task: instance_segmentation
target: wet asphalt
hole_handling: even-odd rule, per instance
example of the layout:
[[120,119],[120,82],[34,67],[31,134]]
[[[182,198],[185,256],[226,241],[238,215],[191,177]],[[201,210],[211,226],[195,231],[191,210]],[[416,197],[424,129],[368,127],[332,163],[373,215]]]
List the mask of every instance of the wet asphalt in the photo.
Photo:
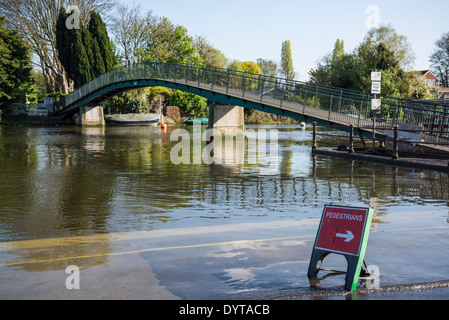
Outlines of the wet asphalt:
[[[143,300],[408,300],[445,300],[449,298],[449,226],[436,224],[431,218],[427,223],[410,222],[400,227],[395,223],[377,225],[373,223],[365,259],[368,265],[376,267],[379,273],[377,285],[368,289],[364,280],[360,280],[356,292],[348,293],[343,288],[345,274],[329,271],[320,271],[318,287],[312,285],[306,274],[319,220],[303,220],[280,221],[144,231],[117,234],[10,242],[0,244],[0,299],[41,300],[96,300],[100,299]],[[323,268],[345,271],[346,263],[342,255],[332,254],[323,261]],[[79,272],[69,271],[68,266],[75,266]]]

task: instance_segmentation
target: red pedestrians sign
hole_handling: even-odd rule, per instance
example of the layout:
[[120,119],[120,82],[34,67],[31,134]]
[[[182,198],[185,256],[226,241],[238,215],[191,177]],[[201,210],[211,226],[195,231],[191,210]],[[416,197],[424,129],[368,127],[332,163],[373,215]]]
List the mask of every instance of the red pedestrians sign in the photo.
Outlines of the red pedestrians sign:
[[309,279],[316,279],[323,260],[329,253],[335,253],[344,255],[348,263],[345,281],[345,290],[352,291],[356,289],[359,276],[361,271],[367,245],[371,222],[373,217],[373,209],[369,208],[347,207],[326,205],[323,212],[317,234],[309,266],[308,273]]
[[369,213],[369,209],[363,208],[326,206],[323,213],[319,229],[319,233],[316,242],[316,248],[338,253],[346,254],[359,255],[364,234],[366,224]]

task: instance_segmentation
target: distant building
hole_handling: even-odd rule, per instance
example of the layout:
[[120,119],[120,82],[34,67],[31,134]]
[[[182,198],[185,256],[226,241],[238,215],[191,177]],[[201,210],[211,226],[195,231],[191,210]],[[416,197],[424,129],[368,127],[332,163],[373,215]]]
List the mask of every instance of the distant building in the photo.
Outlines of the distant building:
[[428,88],[437,88],[436,92],[437,96],[437,100],[449,100],[449,88],[440,87],[440,80],[433,74],[431,70],[424,70],[420,71],[416,71],[424,78],[424,80]]
[[438,78],[429,70],[422,70],[424,71],[419,71],[425,80],[427,87],[431,88],[440,86],[440,82]]

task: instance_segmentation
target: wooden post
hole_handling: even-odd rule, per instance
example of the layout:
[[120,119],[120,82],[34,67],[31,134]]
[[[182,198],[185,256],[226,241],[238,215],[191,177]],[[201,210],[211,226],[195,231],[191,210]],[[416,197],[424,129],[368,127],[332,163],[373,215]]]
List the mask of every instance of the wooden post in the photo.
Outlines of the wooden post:
[[395,160],[399,158],[398,153],[398,127],[396,126],[394,126],[394,130],[393,145],[392,155],[392,159],[396,159]]
[[350,127],[349,145],[349,153],[354,153],[353,142],[353,124],[351,124]]
[[316,150],[317,147],[316,142],[316,122],[314,122],[313,125],[313,139],[312,150]]

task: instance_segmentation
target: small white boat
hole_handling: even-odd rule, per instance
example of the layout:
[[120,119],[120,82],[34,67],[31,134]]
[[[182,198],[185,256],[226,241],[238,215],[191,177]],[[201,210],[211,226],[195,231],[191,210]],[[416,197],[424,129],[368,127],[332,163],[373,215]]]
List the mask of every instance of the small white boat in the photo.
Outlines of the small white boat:
[[106,125],[128,125],[126,126],[133,125],[137,126],[148,125],[156,125],[159,121],[160,117],[160,113],[149,113],[145,114],[120,114],[106,115],[105,118]]

